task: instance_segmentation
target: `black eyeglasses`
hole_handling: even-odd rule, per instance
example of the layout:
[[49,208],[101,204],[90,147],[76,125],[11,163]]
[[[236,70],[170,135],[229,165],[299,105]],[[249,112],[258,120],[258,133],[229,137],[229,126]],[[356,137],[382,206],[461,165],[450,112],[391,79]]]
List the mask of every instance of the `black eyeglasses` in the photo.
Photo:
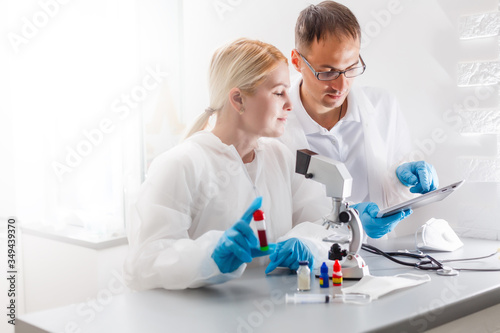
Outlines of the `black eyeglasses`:
[[352,78],[360,75],[364,73],[366,66],[360,54],[359,57],[362,66],[352,68],[342,71],[336,71],[316,72],[304,56],[302,56],[297,50],[297,52],[305,62],[312,72],[317,79],[321,81],[328,81],[337,79],[342,73],[347,78]]

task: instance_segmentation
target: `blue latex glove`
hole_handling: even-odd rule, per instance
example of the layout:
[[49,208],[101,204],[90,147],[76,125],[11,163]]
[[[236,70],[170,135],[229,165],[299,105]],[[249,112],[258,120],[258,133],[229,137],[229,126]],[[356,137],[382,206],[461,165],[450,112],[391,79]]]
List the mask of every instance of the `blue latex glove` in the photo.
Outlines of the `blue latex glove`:
[[252,261],[253,258],[271,254],[277,246],[274,244],[269,244],[269,251],[260,251],[258,240],[254,232],[249,225],[252,220],[252,216],[255,211],[261,207],[262,201],[262,197],[257,197],[252,203],[239,221],[235,223],[232,227],[225,231],[219,240],[212,254],[212,257],[222,273],[227,273],[232,272],[238,268],[243,263]]
[[435,169],[432,165],[427,163],[424,161],[419,161],[417,162],[411,162],[405,163],[399,166],[396,170],[397,176],[402,184],[406,186],[414,186],[410,188],[410,192],[415,193],[426,193],[434,190],[438,188],[439,184],[438,177]]
[[309,267],[312,268],[314,259],[308,247],[304,244],[297,238],[291,238],[287,240],[279,243],[278,243],[274,252],[270,256],[270,263],[267,267],[265,271],[266,274],[272,272],[275,268],[280,267],[287,267],[293,270],[297,270],[299,267],[299,261],[309,260]]
[[359,213],[360,218],[364,229],[367,235],[372,238],[379,238],[392,231],[399,222],[408,216],[412,213],[411,209],[392,215],[380,218],[376,217],[379,211],[377,204],[370,202],[365,202],[357,204],[350,206],[356,209]]

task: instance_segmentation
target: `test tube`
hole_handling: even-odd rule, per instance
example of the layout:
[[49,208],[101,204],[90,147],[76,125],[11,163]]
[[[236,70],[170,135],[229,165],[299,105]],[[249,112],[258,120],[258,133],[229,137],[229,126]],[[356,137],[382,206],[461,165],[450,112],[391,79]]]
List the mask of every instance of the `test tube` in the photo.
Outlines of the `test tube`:
[[309,303],[319,303],[342,302],[347,303],[366,304],[371,302],[371,298],[370,295],[364,294],[336,294],[332,296],[327,294],[308,294],[296,293],[292,295],[286,293],[285,299],[286,303],[302,304]]
[[259,209],[254,212],[253,217],[255,221],[259,240],[260,244],[260,249],[261,251],[265,251],[269,250],[269,248],[267,238],[265,220],[264,212]]

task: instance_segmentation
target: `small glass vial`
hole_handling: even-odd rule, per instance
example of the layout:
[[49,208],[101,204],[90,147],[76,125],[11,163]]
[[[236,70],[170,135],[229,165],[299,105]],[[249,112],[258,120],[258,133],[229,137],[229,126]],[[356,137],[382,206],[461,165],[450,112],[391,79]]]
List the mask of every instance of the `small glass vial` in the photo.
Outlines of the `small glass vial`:
[[307,261],[299,261],[299,269],[297,270],[298,286],[298,291],[308,291],[312,288],[310,286],[311,276],[311,272],[308,265],[309,265],[309,261],[305,260]]

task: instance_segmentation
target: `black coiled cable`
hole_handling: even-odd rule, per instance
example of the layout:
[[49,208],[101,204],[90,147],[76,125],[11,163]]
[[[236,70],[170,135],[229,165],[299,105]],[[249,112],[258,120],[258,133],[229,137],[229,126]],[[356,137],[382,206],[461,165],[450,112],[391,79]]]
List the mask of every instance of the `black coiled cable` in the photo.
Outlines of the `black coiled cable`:
[[[443,264],[431,256],[426,254],[422,254],[406,252],[385,252],[371,245],[367,244],[362,244],[362,249],[373,254],[381,255],[390,260],[399,264],[407,266],[413,267],[424,270],[437,270],[443,268]],[[400,260],[395,258],[397,256],[407,257],[420,260],[417,262],[408,262]]]

